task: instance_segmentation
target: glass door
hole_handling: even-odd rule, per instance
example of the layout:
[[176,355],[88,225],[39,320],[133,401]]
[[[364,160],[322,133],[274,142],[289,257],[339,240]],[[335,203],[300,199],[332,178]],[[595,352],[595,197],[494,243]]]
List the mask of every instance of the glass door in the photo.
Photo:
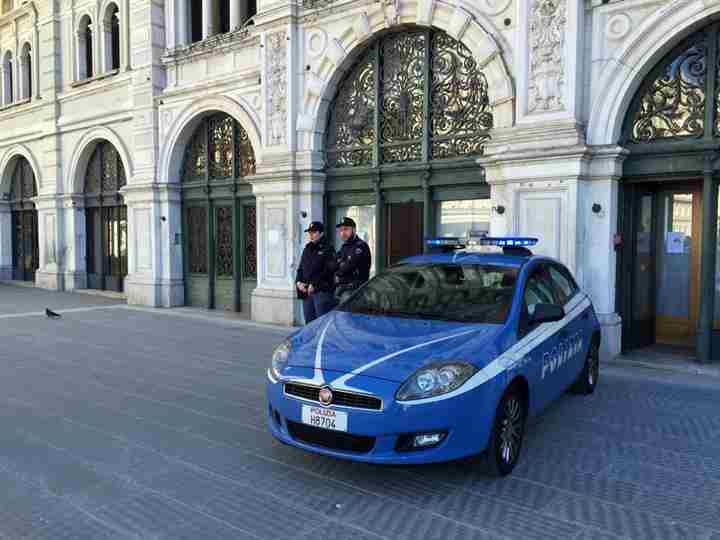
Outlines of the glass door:
[[655,230],[656,194],[639,186],[632,186],[628,190],[629,243],[627,247],[630,253],[629,288],[626,300],[629,304],[629,316],[624,330],[626,348],[638,348],[648,346],[655,342],[655,265],[656,253]]
[[657,343],[694,347],[699,309],[700,246],[701,230],[701,192],[697,190],[663,190],[658,194],[659,211],[658,220],[657,255],[656,321],[655,325],[656,339]]

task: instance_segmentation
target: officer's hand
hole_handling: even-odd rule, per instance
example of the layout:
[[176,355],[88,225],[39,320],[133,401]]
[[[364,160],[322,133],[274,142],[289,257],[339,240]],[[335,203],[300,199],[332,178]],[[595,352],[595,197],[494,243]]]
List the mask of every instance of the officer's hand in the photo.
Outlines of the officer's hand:
[[315,291],[315,289],[313,285],[311,283],[307,289],[307,291],[309,294],[313,294]]
[[296,285],[297,288],[302,292],[306,292],[307,290],[306,286],[305,284],[301,282],[297,282]]

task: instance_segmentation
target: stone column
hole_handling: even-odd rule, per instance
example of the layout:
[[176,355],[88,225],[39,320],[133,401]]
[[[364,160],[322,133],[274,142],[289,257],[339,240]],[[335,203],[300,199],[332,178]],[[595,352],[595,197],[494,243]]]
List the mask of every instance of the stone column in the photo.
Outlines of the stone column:
[[230,0],[230,23],[229,27],[231,32],[239,28],[242,23],[246,17],[246,7],[246,1],[242,0]]
[[174,184],[166,185],[150,184],[138,185],[126,185],[122,190],[127,207],[128,225],[128,275],[125,281],[125,288],[129,304],[163,307],[184,306],[182,246],[181,201],[179,185]]
[[[257,321],[288,325],[300,324],[302,320],[300,305],[296,299],[295,276],[303,247],[306,241],[304,231],[311,221],[323,221],[324,174],[320,173],[305,173],[286,171],[255,175],[250,179],[256,199],[257,215],[257,230],[258,284],[252,296],[252,318]],[[326,234],[335,234],[331,224],[325,224],[328,228]]]
[[215,20],[215,4],[214,0],[202,0],[202,34],[203,40],[207,39],[216,33]]
[[189,22],[188,17],[188,0],[175,0],[175,21],[176,27],[175,42],[174,46],[182,46],[188,44],[189,40],[188,35],[188,26]]
[[58,198],[54,195],[42,195],[36,198],[36,206],[38,213],[39,268],[36,274],[36,285],[42,288],[54,290],[59,290],[63,289],[60,261],[64,254],[64,242],[60,241],[63,230],[63,209]]
[[87,289],[86,254],[86,217],[84,205],[84,197],[80,195],[67,195],[62,197],[61,204],[63,215],[63,248],[59,262],[63,275],[64,290]]
[[8,280],[12,278],[12,233],[12,218],[9,203],[0,200],[0,280]]

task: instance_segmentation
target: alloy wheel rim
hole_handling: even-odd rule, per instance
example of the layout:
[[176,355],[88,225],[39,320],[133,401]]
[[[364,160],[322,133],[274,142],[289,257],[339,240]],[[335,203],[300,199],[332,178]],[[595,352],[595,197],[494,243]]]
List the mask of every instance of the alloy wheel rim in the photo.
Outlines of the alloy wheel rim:
[[501,423],[500,436],[500,458],[507,464],[512,464],[518,455],[522,436],[522,406],[518,399],[512,398],[505,403],[504,416]]

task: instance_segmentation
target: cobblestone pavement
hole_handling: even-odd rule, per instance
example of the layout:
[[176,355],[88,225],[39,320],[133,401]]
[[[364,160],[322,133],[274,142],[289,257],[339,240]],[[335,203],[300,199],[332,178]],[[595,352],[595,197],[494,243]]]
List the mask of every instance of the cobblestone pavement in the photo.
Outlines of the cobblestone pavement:
[[[531,425],[521,465],[512,476],[499,480],[484,477],[475,461],[411,468],[383,468],[318,457],[276,443],[266,432],[264,413],[264,374],[269,351],[288,331],[170,311],[137,310],[82,296],[0,288],[0,535],[7,538],[298,539],[576,539],[720,539],[720,378],[612,366],[604,369],[598,391],[590,398],[566,395]],[[58,321],[35,315],[47,304],[64,314]]]

